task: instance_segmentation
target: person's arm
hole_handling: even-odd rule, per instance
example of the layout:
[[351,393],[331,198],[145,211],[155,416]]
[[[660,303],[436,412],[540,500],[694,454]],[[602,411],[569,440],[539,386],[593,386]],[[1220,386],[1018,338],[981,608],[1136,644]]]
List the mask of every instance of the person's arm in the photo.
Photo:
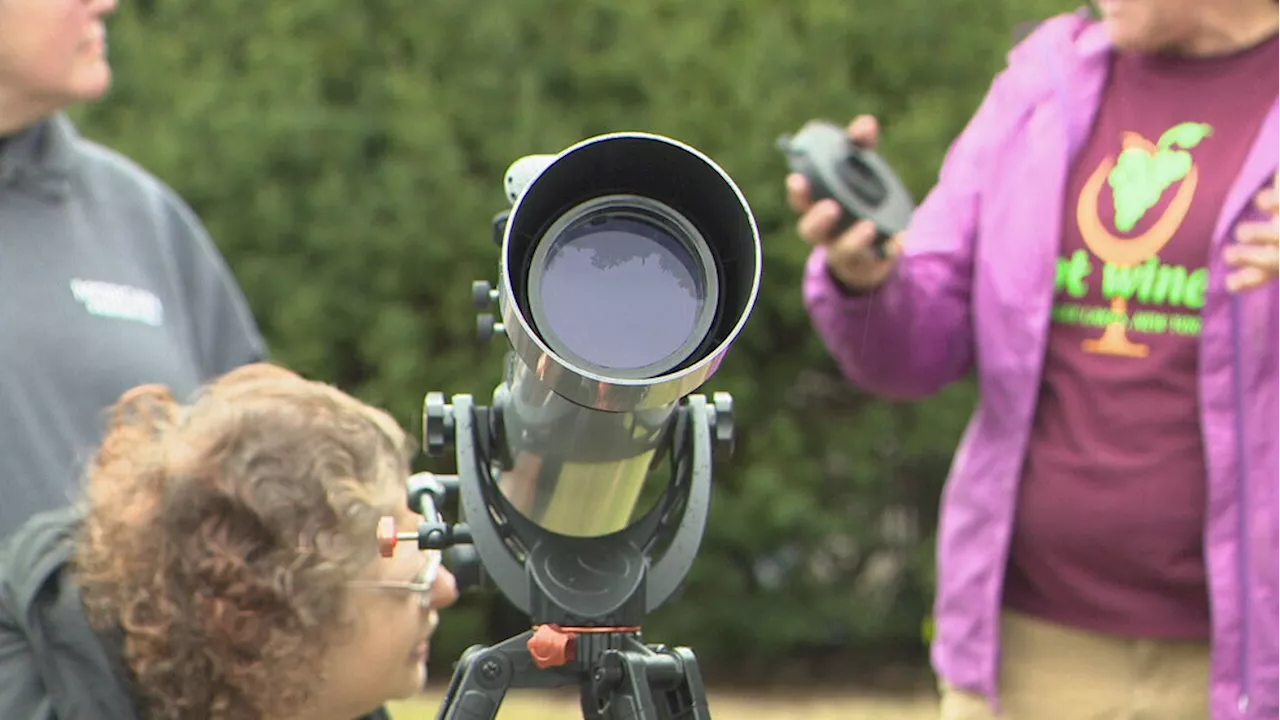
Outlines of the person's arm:
[[190,324],[190,336],[204,379],[211,379],[243,365],[267,359],[268,351],[242,290],[208,232],[192,210],[178,198],[172,197],[168,205],[173,217],[167,225],[176,235],[170,243],[179,261],[183,294]]
[[903,253],[886,281],[870,292],[853,293],[841,287],[826,268],[825,247],[819,246],[811,253],[805,269],[803,297],[812,322],[823,343],[851,382],[874,394],[897,399],[912,399],[932,395],[970,370],[973,360],[973,341],[970,314],[971,281],[981,193],[1003,116],[1015,111],[1001,97],[1003,75],[997,77],[980,108],[951,147],[940,172],[938,182],[918,208],[902,240]]

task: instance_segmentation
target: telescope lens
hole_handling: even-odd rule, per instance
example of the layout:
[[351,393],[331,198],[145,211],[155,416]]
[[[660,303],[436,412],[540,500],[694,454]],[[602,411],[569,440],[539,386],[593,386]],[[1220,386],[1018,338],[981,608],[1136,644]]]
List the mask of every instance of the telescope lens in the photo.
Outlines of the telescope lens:
[[715,268],[704,240],[689,223],[662,204],[648,198],[632,197],[593,201],[569,213],[547,233],[534,255],[530,277],[530,297],[535,324],[547,345],[564,359],[606,376],[645,379],[671,370],[688,358],[704,340],[714,318],[718,293]]

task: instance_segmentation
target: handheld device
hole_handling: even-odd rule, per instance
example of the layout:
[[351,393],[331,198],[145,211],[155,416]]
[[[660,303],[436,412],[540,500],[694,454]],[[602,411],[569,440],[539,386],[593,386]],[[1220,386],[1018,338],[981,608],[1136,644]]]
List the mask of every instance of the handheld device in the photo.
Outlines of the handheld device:
[[882,156],[852,141],[845,129],[828,121],[810,120],[795,135],[783,135],[778,140],[778,147],[786,157],[791,171],[805,176],[809,184],[812,200],[834,199],[844,210],[834,229],[841,233],[859,219],[871,220],[877,228],[876,250],[881,253],[886,240],[906,228],[915,209],[914,201],[909,191]]

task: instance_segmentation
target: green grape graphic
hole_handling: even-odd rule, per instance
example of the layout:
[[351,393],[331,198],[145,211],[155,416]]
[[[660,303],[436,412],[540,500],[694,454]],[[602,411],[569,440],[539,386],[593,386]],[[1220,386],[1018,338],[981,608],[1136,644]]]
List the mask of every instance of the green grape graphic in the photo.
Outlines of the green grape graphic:
[[[1121,152],[1107,179],[1112,190],[1116,212],[1115,227],[1122,232],[1130,232],[1150,208],[1156,204],[1166,189],[1186,177],[1192,166],[1192,158],[1186,150],[1192,149],[1213,132],[1209,124],[1188,122],[1173,126],[1162,135],[1156,145],[1156,153],[1150,154],[1140,148],[1130,146]],[[1185,150],[1173,149],[1175,145]]]

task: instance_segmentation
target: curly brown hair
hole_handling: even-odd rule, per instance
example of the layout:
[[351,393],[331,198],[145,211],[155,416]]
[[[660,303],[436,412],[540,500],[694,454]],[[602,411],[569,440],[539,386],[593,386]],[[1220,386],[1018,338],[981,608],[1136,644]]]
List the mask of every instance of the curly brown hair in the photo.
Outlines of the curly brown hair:
[[77,540],[75,572],[90,622],[97,629],[123,631],[125,658],[144,717],[222,720],[291,716],[308,705],[321,682],[321,656],[348,626],[344,585],[377,557],[376,526],[379,517],[393,513],[409,471],[411,441],[390,417],[334,389],[272,365],[260,364],[235,370],[207,386],[185,408],[176,403],[167,388],[147,385],[126,393],[111,410],[108,432],[87,474],[85,522]]

